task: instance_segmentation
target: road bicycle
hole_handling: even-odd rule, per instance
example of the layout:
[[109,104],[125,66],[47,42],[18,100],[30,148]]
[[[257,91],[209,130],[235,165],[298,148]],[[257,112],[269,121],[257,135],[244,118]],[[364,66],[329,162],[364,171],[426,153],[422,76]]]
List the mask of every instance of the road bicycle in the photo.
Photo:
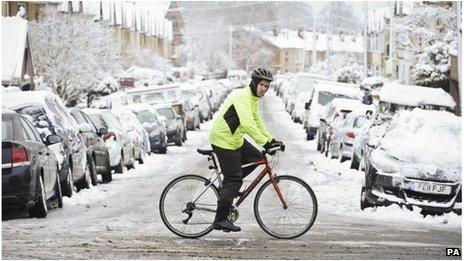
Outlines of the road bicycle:
[[[228,219],[232,222],[236,222],[239,216],[238,208],[263,178],[268,177],[267,181],[259,188],[255,196],[253,207],[255,218],[260,227],[270,236],[280,239],[292,239],[302,236],[311,228],[315,221],[318,207],[316,197],[313,191],[307,183],[297,177],[285,175],[278,176],[273,173],[273,168],[277,164],[279,151],[283,151],[286,147],[282,146],[262,151],[264,158],[241,166],[244,168],[255,165],[265,165],[263,169],[245,190],[241,192],[228,214]],[[174,179],[164,188],[159,201],[159,209],[162,220],[169,230],[180,237],[189,238],[197,238],[210,233],[213,229],[212,224],[214,220],[221,186],[223,179],[216,154],[211,150],[196,149],[200,154],[208,156],[208,161],[213,161],[209,167],[213,175],[209,179],[199,175],[190,174],[181,176]],[[274,154],[269,161],[267,154]]]

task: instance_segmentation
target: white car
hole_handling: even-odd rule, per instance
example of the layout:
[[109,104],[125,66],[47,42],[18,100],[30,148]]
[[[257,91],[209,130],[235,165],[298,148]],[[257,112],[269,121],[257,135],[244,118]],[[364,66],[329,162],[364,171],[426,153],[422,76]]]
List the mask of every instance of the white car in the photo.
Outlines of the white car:
[[421,208],[424,216],[428,214],[439,214],[453,211],[461,215],[461,173],[462,169],[461,148],[461,117],[445,111],[428,111],[416,108],[411,111],[401,111],[394,116],[381,140],[378,144],[372,144],[368,142],[368,146],[374,147],[366,158],[365,177],[363,181],[361,192],[361,209],[382,205],[396,204],[410,208],[414,206]]
[[200,121],[201,123],[206,119],[207,119],[212,115],[211,108],[208,102],[207,94],[205,91],[201,91],[197,86],[198,85],[188,83],[181,86],[181,97],[184,98],[190,99],[190,100],[194,106],[198,108]]
[[[134,156],[134,145],[130,137],[126,133],[117,117],[108,109],[91,109],[87,108],[83,110],[89,117],[97,128],[107,128],[108,132],[105,136],[105,140],[107,144],[110,158],[110,163],[113,169],[118,173],[123,173],[123,167],[134,168],[135,157]],[[120,146],[115,146],[114,140]],[[115,150],[119,148],[119,152]]]
[[341,98],[361,100],[364,94],[356,85],[336,82],[331,82],[315,80],[314,83],[314,89],[311,96],[310,100],[305,105],[305,115],[303,121],[303,125],[306,130],[307,140],[313,140],[320,124],[320,119],[326,105],[331,101],[336,98]]

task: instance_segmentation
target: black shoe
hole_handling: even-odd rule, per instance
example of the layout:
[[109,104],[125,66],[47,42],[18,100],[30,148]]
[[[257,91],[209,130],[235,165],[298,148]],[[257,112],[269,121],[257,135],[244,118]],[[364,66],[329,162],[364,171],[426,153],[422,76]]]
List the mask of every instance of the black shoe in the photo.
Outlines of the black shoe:
[[231,232],[229,231],[236,232],[241,231],[241,228],[237,226],[236,226],[231,222],[229,220],[225,219],[226,220],[222,220],[214,221],[213,224],[213,229],[218,230],[222,230],[225,232]]

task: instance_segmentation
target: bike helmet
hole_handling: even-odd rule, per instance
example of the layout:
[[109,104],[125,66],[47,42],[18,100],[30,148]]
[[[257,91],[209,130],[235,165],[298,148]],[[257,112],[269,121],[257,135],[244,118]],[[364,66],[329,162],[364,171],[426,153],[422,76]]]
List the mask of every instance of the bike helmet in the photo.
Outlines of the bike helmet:
[[258,97],[257,92],[257,87],[258,83],[262,80],[265,80],[270,82],[273,81],[273,77],[271,73],[267,70],[263,68],[256,68],[253,72],[251,76],[251,78],[250,87],[253,95],[257,97]]
[[253,79],[262,80],[266,80],[270,82],[273,81],[273,77],[271,72],[269,70],[262,68],[256,68],[253,72],[253,73],[251,77]]

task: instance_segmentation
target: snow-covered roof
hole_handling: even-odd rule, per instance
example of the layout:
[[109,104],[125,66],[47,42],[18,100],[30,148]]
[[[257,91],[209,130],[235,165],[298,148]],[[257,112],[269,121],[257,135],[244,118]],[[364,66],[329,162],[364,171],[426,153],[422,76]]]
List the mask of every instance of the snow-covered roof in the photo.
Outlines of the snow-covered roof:
[[443,89],[439,88],[423,87],[421,86],[405,85],[394,82],[390,82],[383,86],[379,91],[380,101],[402,105],[411,106],[434,105],[447,107],[453,109],[456,104],[450,94],[446,93]]
[[179,88],[179,84],[177,83],[173,83],[169,84],[159,85],[147,87],[141,87],[125,89],[125,92],[129,94],[138,93],[148,92],[153,91],[159,91],[175,89]]
[[350,99],[342,98],[334,98],[328,105],[330,104],[330,106],[335,107],[337,111],[345,110],[349,110],[358,113],[364,113],[368,110],[374,111],[372,110],[376,109],[372,106],[361,103],[359,100]]
[[[299,36],[297,31],[284,30],[275,37],[272,32],[267,32],[262,35],[262,38],[266,41],[275,46],[282,49],[302,49],[303,47],[307,51],[311,51],[313,48],[313,33],[304,31],[304,40]],[[353,35],[332,35],[330,49],[334,52],[340,51],[349,52],[354,52],[363,53],[363,39],[361,36]],[[315,45],[317,51],[325,51],[327,48],[327,34],[318,34],[317,39]]]
[[141,111],[148,110],[150,111],[154,108],[150,105],[145,103],[134,103],[132,104],[126,105],[123,107],[131,110],[135,112],[139,112]]
[[21,79],[21,75],[23,66],[24,56],[24,51],[26,47],[27,36],[28,28],[28,22],[24,19],[19,16],[15,16],[11,17],[1,17],[2,25],[2,81],[6,81],[17,80]]
[[55,98],[61,100],[60,98],[51,92],[47,91],[29,91],[27,92],[22,91],[18,92],[6,92],[2,93],[2,102],[3,106],[13,109],[33,105],[46,106],[45,101],[46,96],[47,97]]
[[367,77],[362,80],[362,85],[368,85],[370,86],[383,84],[388,80],[380,76],[373,76],[371,77]]
[[344,95],[350,97],[356,97],[361,98],[363,95],[363,93],[356,85],[352,84],[325,81],[319,80],[315,80],[315,90],[320,92],[323,91],[338,94]]

